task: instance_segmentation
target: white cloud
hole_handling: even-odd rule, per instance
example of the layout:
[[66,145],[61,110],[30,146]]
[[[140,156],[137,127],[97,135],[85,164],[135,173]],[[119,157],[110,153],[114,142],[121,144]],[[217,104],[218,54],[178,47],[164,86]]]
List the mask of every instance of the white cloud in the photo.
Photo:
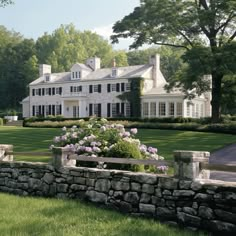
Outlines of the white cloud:
[[[96,33],[101,36],[105,39],[109,41],[111,44],[110,37],[113,33],[112,26],[113,28],[113,24],[109,24],[109,25],[102,26],[94,28],[92,31],[92,32]],[[113,48],[116,50],[129,50],[129,46],[133,43],[133,39],[131,38],[120,38],[118,44],[113,44]],[[143,46],[138,49],[145,49],[151,46],[149,45],[144,44]]]
[[108,40],[110,39],[110,37],[112,34],[113,33],[112,28],[113,24],[109,24],[109,25],[97,27],[92,30],[92,32],[94,32]]

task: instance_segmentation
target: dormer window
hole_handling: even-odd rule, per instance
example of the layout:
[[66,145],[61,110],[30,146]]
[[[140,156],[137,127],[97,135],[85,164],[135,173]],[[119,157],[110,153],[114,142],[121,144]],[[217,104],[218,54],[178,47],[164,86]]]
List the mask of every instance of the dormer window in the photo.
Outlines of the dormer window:
[[80,79],[81,77],[81,71],[74,71],[76,72],[71,72],[71,79],[75,79],[73,80],[77,79]]
[[45,82],[50,82],[50,79],[51,75],[49,74],[45,74]]
[[117,75],[117,68],[112,68],[112,72],[111,76],[114,77],[118,76]]

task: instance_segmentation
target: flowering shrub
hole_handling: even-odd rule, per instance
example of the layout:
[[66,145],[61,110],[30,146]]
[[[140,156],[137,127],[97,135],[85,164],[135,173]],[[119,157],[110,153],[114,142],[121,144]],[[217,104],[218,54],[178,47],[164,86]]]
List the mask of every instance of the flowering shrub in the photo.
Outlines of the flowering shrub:
[[130,131],[126,131],[123,125],[119,124],[109,124],[107,120],[103,118],[99,121],[95,118],[91,118],[89,121],[79,120],[79,127],[75,126],[69,129],[65,127],[62,130],[62,135],[54,137],[54,143],[51,148],[55,146],[62,147],[66,147],[70,149],[76,153],[80,155],[84,155],[92,157],[111,157],[143,159],[149,159],[156,160],[164,158],[157,155],[157,148],[149,147],[145,145],[140,143],[141,140],[134,138],[138,131],[136,128],[130,129]]

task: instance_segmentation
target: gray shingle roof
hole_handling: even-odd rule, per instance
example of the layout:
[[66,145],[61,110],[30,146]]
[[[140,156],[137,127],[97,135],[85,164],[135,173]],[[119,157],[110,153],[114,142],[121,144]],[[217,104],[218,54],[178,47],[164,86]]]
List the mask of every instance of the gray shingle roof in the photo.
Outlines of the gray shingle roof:
[[[128,78],[143,77],[144,73],[153,67],[150,65],[135,65],[137,66],[118,67],[118,76],[114,78]],[[44,82],[44,78],[42,77],[41,77],[30,83],[30,85],[33,85],[45,83],[49,84],[50,83],[65,83],[70,81],[75,82],[74,80],[71,80],[71,73],[69,72],[65,72],[61,73],[52,73],[51,76],[51,81],[49,82]],[[113,68],[101,68],[103,69],[98,69],[95,71],[93,71],[86,76],[80,79],[82,80],[79,81],[96,80],[101,80],[112,79],[111,75],[112,69]],[[79,64],[80,66],[84,64]]]

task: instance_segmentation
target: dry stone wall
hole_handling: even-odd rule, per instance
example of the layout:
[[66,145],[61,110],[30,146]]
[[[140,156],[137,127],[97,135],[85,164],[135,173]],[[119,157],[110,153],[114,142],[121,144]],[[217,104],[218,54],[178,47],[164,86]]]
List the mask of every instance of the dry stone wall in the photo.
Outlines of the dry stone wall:
[[210,231],[221,232],[225,232],[229,234],[236,234],[236,183],[230,183],[219,181],[195,179],[184,179],[151,174],[137,173],[124,171],[93,169],[78,167],[64,167],[56,168],[48,164],[0,161],[0,191],[25,196],[38,196],[79,199],[85,199],[97,203],[106,205],[115,209],[135,215],[142,215],[184,226],[203,229]]

